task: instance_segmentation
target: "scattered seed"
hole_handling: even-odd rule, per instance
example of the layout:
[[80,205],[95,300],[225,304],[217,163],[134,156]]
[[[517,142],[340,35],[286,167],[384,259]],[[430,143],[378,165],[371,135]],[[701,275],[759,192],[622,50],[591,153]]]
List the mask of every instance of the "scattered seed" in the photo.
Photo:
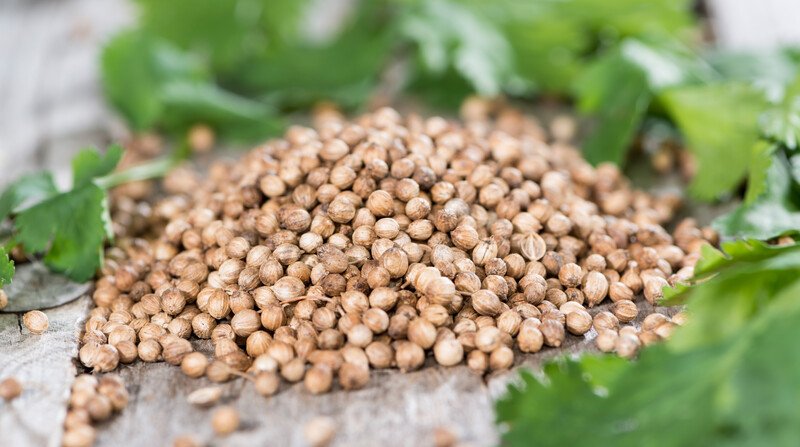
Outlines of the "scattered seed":
[[230,406],[224,406],[215,410],[212,415],[211,424],[215,433],[221,436],[229,435],[238,429],[240,422],[238,410]]
[[0,397],[6,401],[10,401],[20,396],[23,390],[21,383],[17,379],[13,377],[9,377],[0,381]]
[[192,392],[187,396],[187,400],[190,404],[205,407],[211,406],[219,400],[222,395],[223,391],[220,387],[213,386],[211,387],[206,387],[198,389]]
[[25,326],[32,334],[39,335],[45,332],[49,326],[49,321],[46,314],[38,310],[34,310],[28,312],[23,315],[23,323]]
[[311,447],[324,447],[330,444],[334,437],[336,432],[336,424],[330,417],[318,416],[307,422],[304,428],[303,432],[306,440]]

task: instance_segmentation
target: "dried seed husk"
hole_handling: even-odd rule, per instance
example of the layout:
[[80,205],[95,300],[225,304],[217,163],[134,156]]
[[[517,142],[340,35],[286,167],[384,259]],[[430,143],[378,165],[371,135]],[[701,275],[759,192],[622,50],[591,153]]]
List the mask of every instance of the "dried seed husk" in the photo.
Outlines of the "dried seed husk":
[[203,407],[210,407],[219,401],[223,393],[222,388],[215,386],[200,388],[192,392],[187,396],[187,400],[190,404]]

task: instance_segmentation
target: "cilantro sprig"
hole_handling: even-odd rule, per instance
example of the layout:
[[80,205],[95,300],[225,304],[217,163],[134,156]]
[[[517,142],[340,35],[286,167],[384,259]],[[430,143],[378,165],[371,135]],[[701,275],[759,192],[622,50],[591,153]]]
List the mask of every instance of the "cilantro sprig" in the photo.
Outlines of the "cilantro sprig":
[[17,245],[30,255],[42,254],[44,263],[53,271],[61,273],[75,281],[82,282],[90,279],[101,265],[104,244],[113,239],[108,202],[108,190],[123,183],[162,176],[179,161],[179,157],[170,157],[144,164],[119,172],[114,172],[123,156],[123,149],[113,144],[102,154],[94,149],[86,149],[78,153],[72,160],[72,184],[70,190],[58,191],[51,173],[43,172],[22,177],[8,186],[0,197],[0,222],[10,217],[13,223],[11,233],[0,248],[0,286],[10,283],[14,274],[14,264],[9,255],[11,249]]

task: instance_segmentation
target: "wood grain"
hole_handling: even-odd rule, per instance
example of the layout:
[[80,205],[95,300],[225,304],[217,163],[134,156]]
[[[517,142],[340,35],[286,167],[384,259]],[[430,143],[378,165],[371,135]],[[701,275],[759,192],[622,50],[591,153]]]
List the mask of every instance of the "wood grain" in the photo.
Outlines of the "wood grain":
[[74,300],[87,293],[92,286],[91,283],[75,283],[65,276],[49,272],[43,262],[37,261],[17,265],[13,282],[3,288],[9,298],[9,303],[0,312],[22,312],[35,309],[49,308],[61,305]]
[[22,314],[0,314],[0,378],[14,376],[23,384],[24,392],[20,397],[9,403],[0,403],[0,446],[59,446],[62,428],[70,387],[76,372],[73,360],[77,355],[78,337],[91,300],[87,295],[69,304],[45,311],[49,319],[49,329],[41,335],[32,335],[21,323]]

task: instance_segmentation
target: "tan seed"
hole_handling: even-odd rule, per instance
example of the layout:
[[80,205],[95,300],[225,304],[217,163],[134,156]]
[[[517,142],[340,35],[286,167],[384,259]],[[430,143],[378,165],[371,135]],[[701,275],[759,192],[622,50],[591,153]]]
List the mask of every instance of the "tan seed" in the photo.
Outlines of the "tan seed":
[[37,310],[27,312],[23,316],[23,323],[30,332],[35,335],[39,335],[45,332],[49,326],[49,321],[46,314]]
[[221,436],[229,435],[238,429],[240,422],[238,410],[230,406],[223,406],[214,411],[212,415],[211,425],[215,433]]

